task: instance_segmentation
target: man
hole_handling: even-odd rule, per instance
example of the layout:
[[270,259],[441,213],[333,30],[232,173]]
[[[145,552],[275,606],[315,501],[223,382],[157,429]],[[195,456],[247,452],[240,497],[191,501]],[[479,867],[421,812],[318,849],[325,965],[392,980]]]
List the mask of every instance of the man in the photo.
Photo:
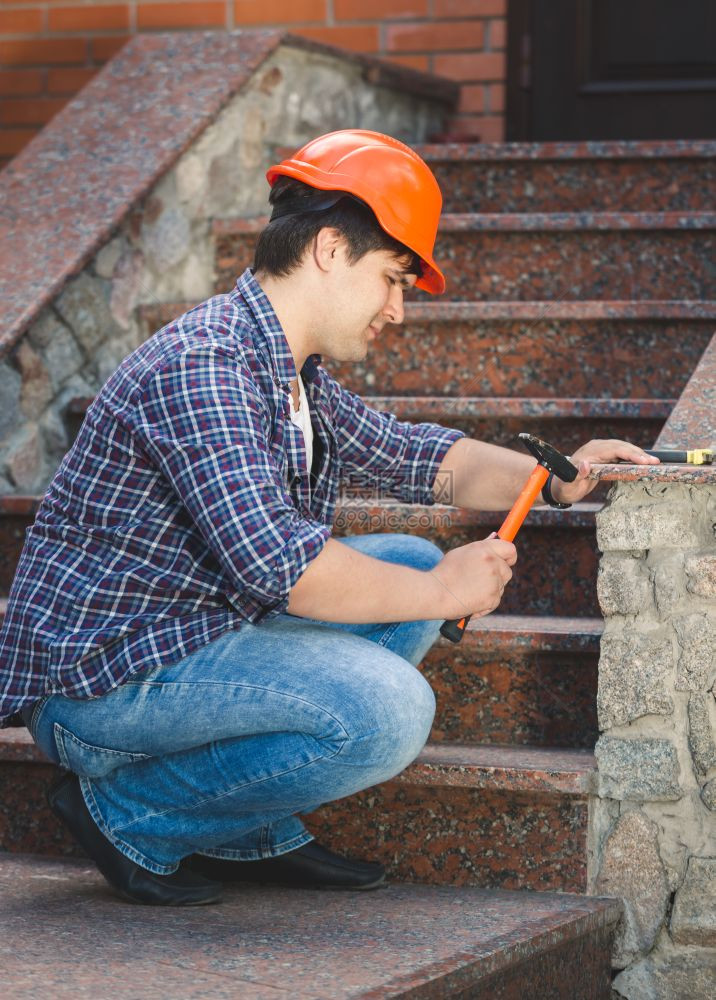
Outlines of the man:
[[[436,638],[442,620],[489,613],[497,607],[517,556],[513,544],[493,538],[443,552],[424,539],[393,534],[333,539],[331,533],[340,477],[358,472],[403,501],[431,504],[442,480],[451,481],[455,505],[500,511],[510,508],[534,464],[532,459],[432,424],[411,425],[372,410],[319,366],[321,355],[340,361],[362,360],[385,324],[403,321],[403,290],[415,286],[439,295],[445,282],[432,256],[441,205],[439,187],[423,160],[397,140],[371,132],[349,130],[320,137],[268,172],[274,214],[258,241],[254,270],[245,271],[230,294],[214,297],[168,325],[124,360],[90,407],[77,440],[57,471],[27,538],[14,581],[0,644],[0,718],[20,712],[38,745],[68,772],[50,793],[50,803],[116,891],[132,901],[163,906],[214,902],[227,879],[337,888],[372,889],[385,879],[381,865],[339,857],[314,842],[299,817],[317,806],[389,779],[410,764],[427,740],[434,712],[434,695],[416,667]],[[580,473],[574,484],[552,483],[546,502],[574,502],[590,492],[589,462],[652,460],[626,442],[596,441],[573,454]]]

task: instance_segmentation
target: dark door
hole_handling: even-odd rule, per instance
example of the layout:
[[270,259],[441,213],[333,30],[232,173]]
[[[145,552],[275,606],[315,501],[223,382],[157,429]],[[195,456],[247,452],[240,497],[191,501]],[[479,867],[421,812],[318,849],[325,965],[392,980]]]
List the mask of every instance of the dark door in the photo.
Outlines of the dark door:
[[716,138],[716,0],[510,0],[509,5],[507,140],[569,140]]

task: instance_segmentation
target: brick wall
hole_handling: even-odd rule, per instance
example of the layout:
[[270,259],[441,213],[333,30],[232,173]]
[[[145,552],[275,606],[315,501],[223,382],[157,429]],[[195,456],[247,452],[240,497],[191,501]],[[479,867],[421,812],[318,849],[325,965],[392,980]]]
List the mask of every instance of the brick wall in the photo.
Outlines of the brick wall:
[[506,16],[507,0],[198,0],[131,0],[120,4],[111,0],[0,0],[0,166],[18,152],[134,33],[161,30],[279,26],[311,38],[452,78],[462,83],[461,102],[451,130],[458,137],[500,142],[504,135]]

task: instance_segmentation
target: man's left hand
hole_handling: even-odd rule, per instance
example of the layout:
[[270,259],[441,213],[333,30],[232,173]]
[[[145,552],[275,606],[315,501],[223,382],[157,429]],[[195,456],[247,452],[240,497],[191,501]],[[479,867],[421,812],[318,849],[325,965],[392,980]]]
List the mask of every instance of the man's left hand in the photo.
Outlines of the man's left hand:
[[659,459],[649,455],[642,449],[628,442],[614,439],[610,440],[593,440],[576,450],[571,457],[572,464],[578,468],[578,477],[571,483],[564,483],[555,476],[552,481],[552,494],[555,500],[564,503],[574,503],[580,501],[596,487],[597,481],[588,479],[592,464],[608,464],[623,461],[637,465],[659,464]]

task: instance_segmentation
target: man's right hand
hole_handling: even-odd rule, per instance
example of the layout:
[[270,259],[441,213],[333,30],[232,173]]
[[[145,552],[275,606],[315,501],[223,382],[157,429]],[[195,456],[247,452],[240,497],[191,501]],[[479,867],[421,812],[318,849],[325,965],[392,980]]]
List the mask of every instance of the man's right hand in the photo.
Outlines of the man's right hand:
[[444,617],[449,620],[459,619],[466,616],[483,617],[498,608],[505,587],[513,575],[511,568],[517,560],[517,552],[513,543],[501,540],[495,534],[484,540],[472,543],[450,550],[430,572],[438,579],[445,592]]

